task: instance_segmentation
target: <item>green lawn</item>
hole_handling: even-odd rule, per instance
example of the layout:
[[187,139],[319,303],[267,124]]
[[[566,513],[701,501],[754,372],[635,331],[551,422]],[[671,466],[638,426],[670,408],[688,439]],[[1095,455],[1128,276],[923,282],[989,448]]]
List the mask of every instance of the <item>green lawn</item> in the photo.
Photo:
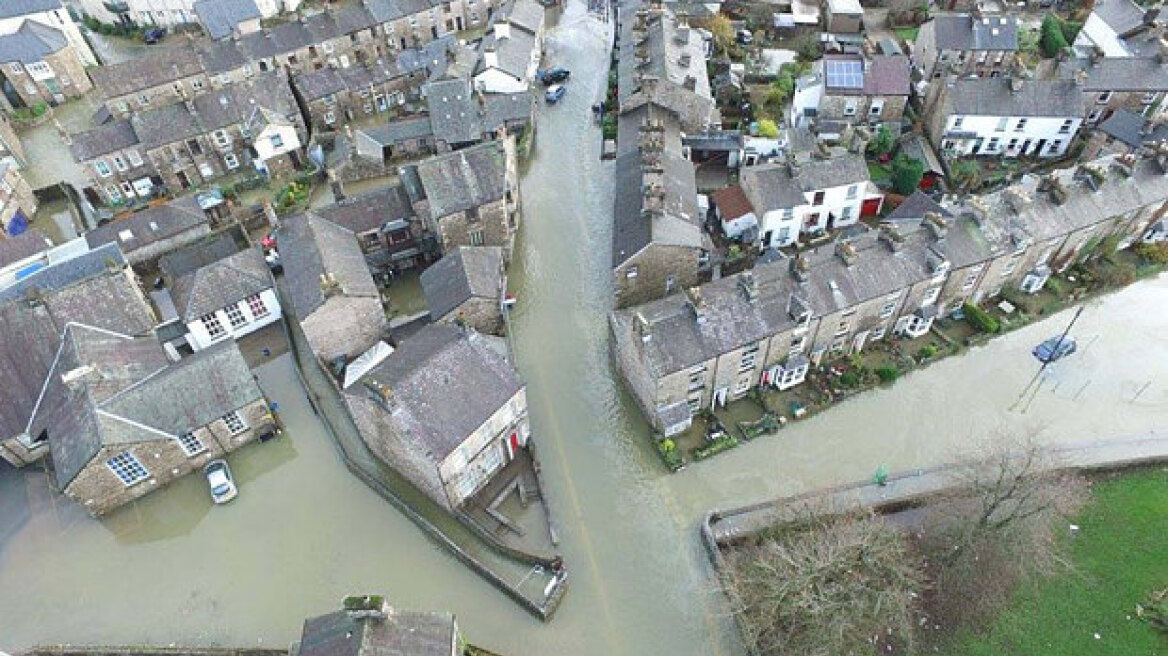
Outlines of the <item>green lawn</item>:
[[890,170],[888,166],[871,162],[867,164],[871,180],[876,181],[888,179],[890,178]]
[[1168,652],[1168,639],[1134,617],[1134,608],[1154,588],[1168,586],[1168,470],[1161,468],[1140,471],[1095,484],[1093,499],[1075,521],[1081,529],[1073,537],[1070,552],[1077,571],[1025,587],[984,636],[959,635],[949,652],[955,656],[997,656],[1015,654],[1059,656],[1077,654],[1128,656],[1151,656]]
[[919,32],[919,27],[899,27],[892,30],[901,40],[915,42]]

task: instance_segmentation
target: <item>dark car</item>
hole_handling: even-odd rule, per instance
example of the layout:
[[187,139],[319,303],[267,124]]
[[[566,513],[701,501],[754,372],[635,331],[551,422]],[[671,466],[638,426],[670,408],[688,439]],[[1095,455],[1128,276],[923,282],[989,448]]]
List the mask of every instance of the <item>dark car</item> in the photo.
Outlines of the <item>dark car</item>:
[[570,71],[561,67],[557,67],[541,72],[540,79],[544,86],[549,86],[566,81],[570,76]]
[[545,94],[545,99],[548,104],[555,104],[566,94],[566,87],[561,84],[556,84],[548,88]]
[[163,40],[167,33],[164,28],[155,27],[146,29],[143,35],[146,44],[156,44]]
[[1052,337],[1039,345],[1034,349],[1032,353],[1040,362],[1047,363],[1053,362],[1072,354],[1077,350],[1077,345],[1075,341],[1068,337]]

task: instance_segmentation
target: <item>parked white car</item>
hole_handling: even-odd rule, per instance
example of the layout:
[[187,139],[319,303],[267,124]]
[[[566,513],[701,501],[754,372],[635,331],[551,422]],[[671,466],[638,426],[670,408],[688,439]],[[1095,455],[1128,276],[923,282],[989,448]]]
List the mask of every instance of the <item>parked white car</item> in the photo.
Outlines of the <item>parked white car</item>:
[[223,504],[229,502],[237,496],[237,489],[234,483],[231,472],[225,459],[217,459],[210,462],[205,466],[204,470],[210,489],[213,501],[217,504]]

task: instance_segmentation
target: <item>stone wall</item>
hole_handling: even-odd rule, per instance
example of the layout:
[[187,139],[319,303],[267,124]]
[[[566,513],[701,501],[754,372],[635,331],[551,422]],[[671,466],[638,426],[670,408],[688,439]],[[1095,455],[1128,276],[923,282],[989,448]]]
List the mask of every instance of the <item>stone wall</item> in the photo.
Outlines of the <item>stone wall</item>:
[[[685,247],[651,244],[614,269],[614,285],[617,308],[643,303],[666,296],[669,291],[675,292],[699,284],[699,249]],[[668,286],[671,278],[672,282],[671,290]]]
[[468,300],[444,316],[439,318],[438,322],[453,324],[460,321],[481,333],[501,336],[505,335],[505,325],[499,300],[493,298],[475,297]]
[[[512,231],[511,220],[505,199],[501,198],[476,208],[477,212],[460,212],[441,217],[437,219],[439,241],[444,254],[459,246],[495,246],[504,248],[505,252],[509,253]],[[481,236],[481,243],[476,243],[477,239],[471,238],[476,232]]]

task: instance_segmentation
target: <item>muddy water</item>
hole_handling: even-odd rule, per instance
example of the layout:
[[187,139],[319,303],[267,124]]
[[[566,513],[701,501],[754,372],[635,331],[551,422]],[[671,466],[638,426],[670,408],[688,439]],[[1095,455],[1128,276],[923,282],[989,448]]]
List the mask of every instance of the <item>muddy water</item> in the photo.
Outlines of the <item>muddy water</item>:
[[279,403],[290,427],[286,437],[232,455],[242,494],[230,507],[212,508],[201,480],[194,476],[101,522],[87,519],[75,505],[48,497],[39,474],[0,471],[0,649],[50,642],[252,645],[285,645],[296,637],[304,616],[332,609],[343,593],[382,591],[405,608],[452,610],[472,640],[506,654],[738,654],[696,537],[697,518],[711,506],[734,504],[870,476],[881,463],[896,469],[944,463],[975,440],[1002,427],[1019,432],[1043,425],[1047,441],[1163,431],[1168,410],[1168,278],[1143,282],[1088,308],[1076,329],[1081,352],[1055,368],[1031,402],[1009,410],[1036,369],[1028,349],[1063,326],[1064,316],[1001,338],[961,358],[943,361],[896,384],[672,476],[666,475],[648,446],[643,422],[611,374],[606,342],[612,165],[598,161],[599,140],[587,109],[599,97],[607,54],[605,31],[573,3],[549,38],[547,63],[574,71],[568,94],[558,107],[541,107],[534,157],[523,183],[525,218],[510,279],[519,300],[512,319],[520,369],[528,381],[532,420],[573,583],[554,621],[540,624],[424,538],[413,525],[346,472],[307,406],[286,357],[259,370],[264,389]]

